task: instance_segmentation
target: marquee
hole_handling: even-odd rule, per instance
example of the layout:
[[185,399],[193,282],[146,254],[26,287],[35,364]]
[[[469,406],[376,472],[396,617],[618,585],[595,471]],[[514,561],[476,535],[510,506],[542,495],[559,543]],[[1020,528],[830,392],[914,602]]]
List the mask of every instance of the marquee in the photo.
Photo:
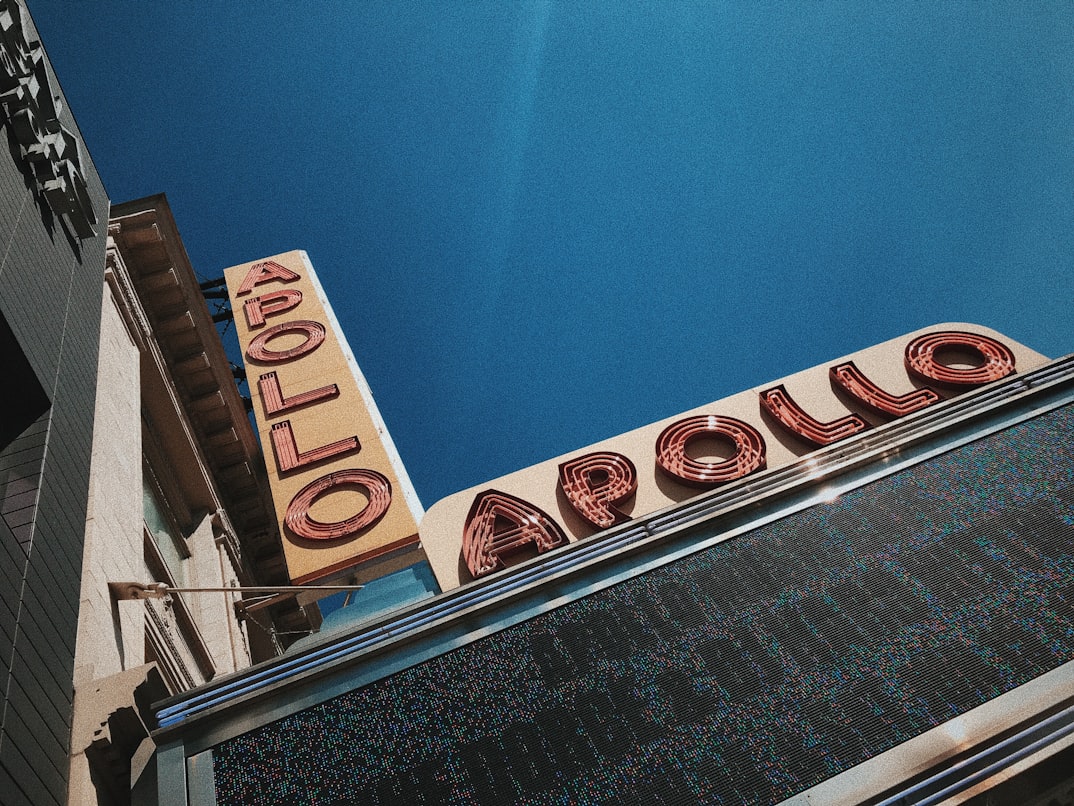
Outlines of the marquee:
[[970,324],[947,324],[925,329],[517,472],[451,496],[432,506],[421,524],[422,542],[440,586],[445,590],[508,567],[517,562],[685,500],[711,488],[789,463],[823,446],[834,444],[1007,376],[1039,366],[1047,359],[992,330]]

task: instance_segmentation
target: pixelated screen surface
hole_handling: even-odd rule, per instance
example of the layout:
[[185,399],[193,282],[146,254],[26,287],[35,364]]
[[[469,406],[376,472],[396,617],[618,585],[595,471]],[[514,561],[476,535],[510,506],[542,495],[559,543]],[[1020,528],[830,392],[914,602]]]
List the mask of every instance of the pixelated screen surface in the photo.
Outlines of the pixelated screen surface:
[[600,591],[214,747],[212,751],[219,804],[628,803],[768,803],[785,799],[1074,658],[1074,616],[1069,603],[1074,527],[1074,408],[1067,406],[1029,420]]

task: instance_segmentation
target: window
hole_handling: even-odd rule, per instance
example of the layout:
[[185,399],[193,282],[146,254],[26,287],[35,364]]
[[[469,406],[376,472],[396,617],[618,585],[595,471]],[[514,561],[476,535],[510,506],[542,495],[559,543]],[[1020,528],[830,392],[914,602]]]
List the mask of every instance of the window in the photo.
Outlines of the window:
[[177,588],[186,585],[186,559],[190,553],[185,540],[170,513],[164,499],[153,478],[148,473],[143,476],[143,514],[146,532],[151,537],[156,557],[152,556],[151,547],[147,544],[147,560],[151,566],[161,565],[164,567],[152,569],[157,573],[164,571]]
[[6,383],[3,404],[4,415],[0,420],[0,517],[25,553],[29,555],[50,420],[50,402],[31,365],[5,319],[0,314],[0,353],[4,358],[3,369]]

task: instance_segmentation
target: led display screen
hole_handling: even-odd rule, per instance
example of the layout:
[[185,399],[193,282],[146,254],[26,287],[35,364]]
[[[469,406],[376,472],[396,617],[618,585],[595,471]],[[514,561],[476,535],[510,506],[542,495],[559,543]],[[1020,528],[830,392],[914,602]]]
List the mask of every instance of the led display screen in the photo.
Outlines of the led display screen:
[[600,591],[214,747],[215,791],[219,804],[634,803],[770,803],[789,797],[1034,678],[1074,657],[1074,622],[1070,608],[1074,511],[1074,412],[1069,406],[1046,413]]

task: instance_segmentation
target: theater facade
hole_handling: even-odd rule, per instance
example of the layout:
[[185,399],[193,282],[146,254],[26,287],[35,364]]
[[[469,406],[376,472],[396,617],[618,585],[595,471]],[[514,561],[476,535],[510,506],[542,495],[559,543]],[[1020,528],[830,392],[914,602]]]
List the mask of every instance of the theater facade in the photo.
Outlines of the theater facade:
[[[953,803],[1018,791],[1023,802],[1043,802],[1069,775],[1074,712],[1074,624],[1068,590],[1074,562],[1074,358],[1052,361],[986,327],[951,323],[919,331],[456,494],[432,506],[418,527],[422,545],[444,593],[306,643],[301,649],[156,705],[160,804],[437,803]],[[282,277],[261,293],[287,287]]]
[[[306,255],[296,251],[236,266],[226,274],[256,425],[252,427],[204,296],[211,290],[191,267],[166,199],[156,196],[112,207],[24,3],[0,0],[0,237],[0,344],[8,386],[0,429],[0,800],[7,804],[122,803],[164,804],[631,803],[1070,803],[1074,724],[1074,542],[1074,357],[1051,360],[999,333],[973,324],[944,324],[915,332],[459,492],[423,510]],[[375,584],[418,566],[436,578],[385,598],[410,603],[335,627],[291,644],[319,624],[318,585]]]

